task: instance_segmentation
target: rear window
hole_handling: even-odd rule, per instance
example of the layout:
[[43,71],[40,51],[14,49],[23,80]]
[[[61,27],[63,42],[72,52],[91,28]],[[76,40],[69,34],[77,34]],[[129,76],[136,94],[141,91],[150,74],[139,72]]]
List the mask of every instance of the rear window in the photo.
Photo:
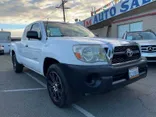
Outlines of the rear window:
[[9,32],[0,32],[0,42],[7,43],[7,42],[11,42],[11,33]]

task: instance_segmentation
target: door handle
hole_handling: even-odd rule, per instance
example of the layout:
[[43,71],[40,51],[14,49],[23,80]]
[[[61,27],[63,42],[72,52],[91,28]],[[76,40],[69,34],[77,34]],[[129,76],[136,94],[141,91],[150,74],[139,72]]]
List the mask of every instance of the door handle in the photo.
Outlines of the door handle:
[[25,45],[25,47],[28,47],[28,45]]

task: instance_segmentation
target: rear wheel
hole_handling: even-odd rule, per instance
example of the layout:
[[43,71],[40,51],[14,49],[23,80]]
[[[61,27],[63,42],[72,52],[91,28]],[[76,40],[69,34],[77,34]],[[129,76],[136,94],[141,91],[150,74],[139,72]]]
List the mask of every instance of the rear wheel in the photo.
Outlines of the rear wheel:
[[51,65],[48,70],[47,77],[47,86],[49,94],[50,97],[54,104],[59,107],[62,108],[71,104],[72,103],[72,99],[71,90],[62,71],[60,67],[59,68],[59,64],[53,64],[55,65]]
[[21,73],[23,70],[23,65],[19,63],[18,62],[16,58],[16,57],[15,53],[13,56],[12,54],[12,58],[13,68],[16,73]]

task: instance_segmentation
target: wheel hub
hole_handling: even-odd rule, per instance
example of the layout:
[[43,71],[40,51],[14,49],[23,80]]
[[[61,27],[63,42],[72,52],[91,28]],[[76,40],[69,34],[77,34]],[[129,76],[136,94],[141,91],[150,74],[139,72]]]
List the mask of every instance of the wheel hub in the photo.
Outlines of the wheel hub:
[[49,88],[49,92],[52,99],[56,102],[58,102],[62,100],[63,91],[62,86],[62,82],[61,84],[60,78],[58,74],[56,72],[52,71],[53,72],[49,73],[49,78],[48,82]]
[[58,84],[56,82],[53,86],[53,89],[56,93],[58,90]]

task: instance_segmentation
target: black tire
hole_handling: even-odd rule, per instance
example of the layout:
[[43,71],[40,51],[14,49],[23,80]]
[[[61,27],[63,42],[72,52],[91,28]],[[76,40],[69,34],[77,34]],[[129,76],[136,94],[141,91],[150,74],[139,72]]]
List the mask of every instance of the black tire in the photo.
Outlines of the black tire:
[[54,104],[59,107],[62,108],[66,107],[72,104],[73,100],[72,97],[73,99],[72,95],[71,90],[66,79],[62,70],[61,71],[61,67],[59,67],[59,64],[53,64],[55,65],[51,65],[48,70],[47,75],[47,87],[49,94],[50,97]]
[[23,65],[19,63],[18,62],[16,58],[16,57],[15,53],[13,56],[12,54],[12,58],[13,68],[16,73],[21,73],[23,70]]

